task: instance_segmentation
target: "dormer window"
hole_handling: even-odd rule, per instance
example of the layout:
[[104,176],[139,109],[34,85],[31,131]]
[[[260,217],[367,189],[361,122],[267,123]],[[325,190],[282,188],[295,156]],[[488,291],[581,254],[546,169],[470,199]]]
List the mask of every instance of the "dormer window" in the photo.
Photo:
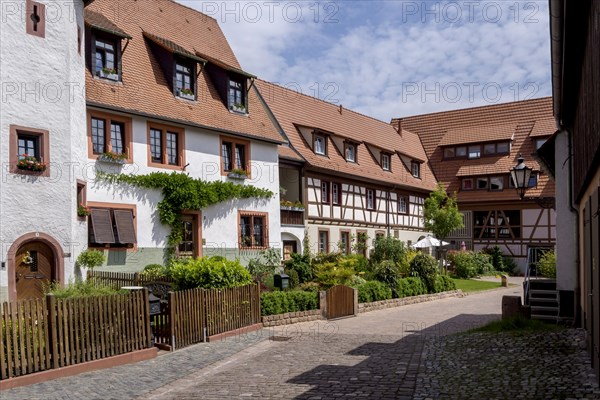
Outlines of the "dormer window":
[[479,145],[468,146],[468,157],[469,159],[473,159],[480,158],[481,154],[481,146]]
[[175,84],[175,95],[181,98],[189,100],[195,100],[195,95],[193,79],[194,72],[194,68],[190,63],[186,63],[181,61],[175,61],[175,74],[174,78]]
[[314,135],[314,150],[315,154],[323,155],[327,155],[326,148],[326,140],[325,136],[321,135]]
[[412,162],[411,163],[411,173],[413,177],[420,178],[420,163],[414,161]]
[[356,145],[352,143],[345,143],[345,157],[346,161],[351,162],[356,162]]
[[237,80],[230,77],[229,84],[229,92],[228,97],[229,105],[229,109],[233,111],[242,113],[246,113],[246,95],[245,86],[242,80]]
[[382,153],[381,156],[381,165],[383,170],[386,171],[390,171],[390,158],[389,154]]
[[115,81],[119,81],[118,60],[118,40],[111,40],[103,38],[97,38],[94,40],[95,56],[94,54],[95,62],[95,75],[100,78]]

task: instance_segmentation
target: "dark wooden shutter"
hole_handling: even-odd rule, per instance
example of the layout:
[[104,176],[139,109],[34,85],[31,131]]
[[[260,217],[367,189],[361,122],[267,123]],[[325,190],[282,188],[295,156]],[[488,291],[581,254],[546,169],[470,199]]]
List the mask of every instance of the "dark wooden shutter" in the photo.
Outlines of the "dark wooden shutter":
[[115,240],[111,218],[109,209],[91,209],[91,217],[93,233],[94,233],[95,243],[104,244],[111,244],[115,243]]
[[118,238],[118,243],[125,244],[136,244],[136,237],[134,224],[133,219],[133,212],[130,210],[113,210],[116,225]]

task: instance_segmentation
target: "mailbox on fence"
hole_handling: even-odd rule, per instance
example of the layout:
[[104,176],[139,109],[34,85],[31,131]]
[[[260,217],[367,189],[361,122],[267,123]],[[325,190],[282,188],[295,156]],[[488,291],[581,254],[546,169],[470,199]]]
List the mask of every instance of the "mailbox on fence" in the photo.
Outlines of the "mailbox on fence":
[[289,276],[286,274],[281,273],[283,274],[276,274],[274,277],[274,286],[280,289],[281,290],[289,288]]
[[157,315],[161,313],[161,299],[156,296],[152,294],[152,291],[149,291],[149,297],[148,295],[149,303],[149,312],[150,316],[155,315]]

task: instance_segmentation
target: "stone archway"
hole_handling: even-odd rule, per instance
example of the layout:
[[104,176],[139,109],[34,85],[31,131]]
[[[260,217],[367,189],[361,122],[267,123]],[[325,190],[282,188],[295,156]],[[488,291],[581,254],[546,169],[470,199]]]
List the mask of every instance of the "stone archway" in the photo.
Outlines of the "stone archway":
[[9,301],[17,301],[17,275],[18,263],[22,260],[17,260],[19,251],[30,245],[39,244],[41,249],[47,248],[52,252],[48,256],[51,262],[51,274],[51,279],[60,283],[64,283],[64,252],[58,241],[52,237],[44,233],[38,232],[32,232],[24,235],[15,240],[8,250],[7,259],[8,287]]

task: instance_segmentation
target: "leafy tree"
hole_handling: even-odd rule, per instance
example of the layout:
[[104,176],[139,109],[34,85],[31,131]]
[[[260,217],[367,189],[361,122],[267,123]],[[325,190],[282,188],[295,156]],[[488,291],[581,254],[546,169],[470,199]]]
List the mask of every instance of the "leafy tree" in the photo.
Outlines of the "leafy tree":
[[457,205],[456,194],[450,197],[443,187],[442,183],[438,183],[437,189],[431,193],[429,197],[425,200],[424,215],[424,222],[426,230],[433,232],[437,239],[442,240],[449,236],[452,231],[464,227],[462,215],[459,211]]

